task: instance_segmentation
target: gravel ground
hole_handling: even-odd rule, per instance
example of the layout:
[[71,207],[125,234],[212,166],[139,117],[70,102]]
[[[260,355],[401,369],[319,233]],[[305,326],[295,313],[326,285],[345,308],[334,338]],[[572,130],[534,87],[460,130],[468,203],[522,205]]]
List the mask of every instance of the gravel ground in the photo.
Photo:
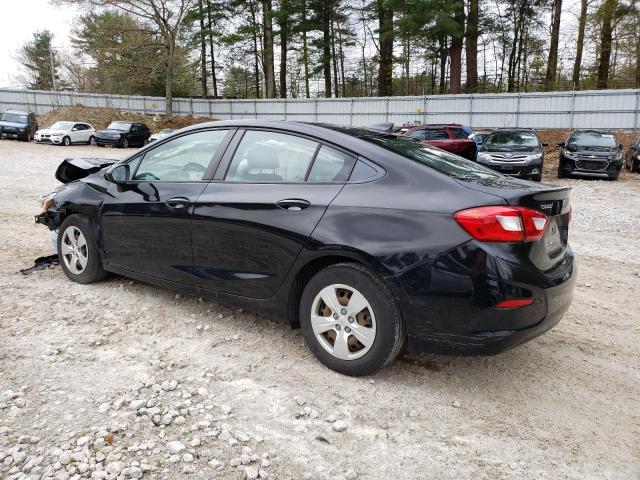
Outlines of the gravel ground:
[[32,222],[39,209],[38,197],[57,185],[52,173],[66,155],[123,157],[123,150],[45,146],[0,140],[0,466],[0,478],[79,478],[234,479],[266,477],[277,479],[500,478],[640,478],[640,254],[640,175],[625,175],[618,181],[570,180],[574,213],[570,239],[579,260],[579,277],[573,305],[561,323],[546,335],[501,355],[482,359],[410,354],[374,376],[359,379],[341,376],[321,366],[307,350],[300,332],[261,316],[114,276],[104,282],[85,286],[68,281],[59,266],[25,276],[17,272],[52,250],[46,229]]

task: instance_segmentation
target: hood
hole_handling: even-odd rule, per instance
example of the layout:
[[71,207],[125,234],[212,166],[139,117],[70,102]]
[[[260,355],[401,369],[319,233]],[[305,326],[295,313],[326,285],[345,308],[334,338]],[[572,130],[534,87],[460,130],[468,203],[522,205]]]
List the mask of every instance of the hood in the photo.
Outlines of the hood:
[[571,148],[566,147],[566,150],[570,152],[575,154],[586,155],[592,155],[595,157],[608,157],[617,154],[619,148],[615,147],[608,148],[606,147],[600,147],[580,146],[572,145]]
[[63,183],[67,183],[84,178],[100,170],[117,162],[119,160],[102,158],[66,158],[58,167],[55,174],[56,179]]
[[0,121],[0,126],[6,127],[21,128],[26,128],[28,124],[24,123],[20,123],[5,121]]
[[53,129],[42,129],[40,130],[39,130],[35,133],[44,134],[61,135],[67,132],[65,130]]
[[532,155],[543,153],[541,149],[533,147],[486,147],[481,150],[482,153],[495,154],[506,154],[511,153],[513,156]]

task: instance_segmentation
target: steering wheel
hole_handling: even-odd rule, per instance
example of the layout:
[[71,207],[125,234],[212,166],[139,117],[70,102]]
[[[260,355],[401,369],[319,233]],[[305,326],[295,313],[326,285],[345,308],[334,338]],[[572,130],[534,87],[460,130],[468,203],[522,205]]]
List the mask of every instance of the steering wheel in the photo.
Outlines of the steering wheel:
[[194,175],[200,174],[200,180],[207,169],[199,163],[192,162],[183,166],[180,172],[179,177],[186,177],[191,180],[195,180]]

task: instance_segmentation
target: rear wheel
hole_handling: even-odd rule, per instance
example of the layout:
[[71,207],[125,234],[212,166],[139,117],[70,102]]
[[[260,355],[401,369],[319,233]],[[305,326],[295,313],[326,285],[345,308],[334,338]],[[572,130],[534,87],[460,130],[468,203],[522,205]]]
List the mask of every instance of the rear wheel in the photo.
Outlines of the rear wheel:
[[95,136],[90,136],[88,144],[92,146],[95,146],[96,144],[96,140]]
[[302,331],[308,347],[321,362],[331,369],[347,375],[358,376],[371,374],[390,363],[400,353],[405,337],[404,326],[396,302],[387,286],[376,276],[362,265],[351,263],[342,263],[327,267],[316,274],[307,284],[301,297],[299,315]]
[[89,220],[77,213],[66,218],[59,229],[57,244],[58,254],[62,268],[69,279],[75,282],[85,284],[92,283],[104,279],[107,275],[102,265]]

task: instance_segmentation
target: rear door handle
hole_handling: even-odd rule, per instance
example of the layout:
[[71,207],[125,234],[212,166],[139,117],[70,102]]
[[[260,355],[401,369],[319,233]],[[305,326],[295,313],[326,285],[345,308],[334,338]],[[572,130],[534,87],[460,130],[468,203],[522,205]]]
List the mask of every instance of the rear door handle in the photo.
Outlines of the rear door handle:
[[279,207],[285,209],[293,211],[299,211],[304,209],[312,205],[307,200],[301,199],[284,199],[276,202]]
[[189,199],[184,197],[174,197],[165,201],[165,203],[169,206],[173,208],[179,209],[187,207],[190,203]]

